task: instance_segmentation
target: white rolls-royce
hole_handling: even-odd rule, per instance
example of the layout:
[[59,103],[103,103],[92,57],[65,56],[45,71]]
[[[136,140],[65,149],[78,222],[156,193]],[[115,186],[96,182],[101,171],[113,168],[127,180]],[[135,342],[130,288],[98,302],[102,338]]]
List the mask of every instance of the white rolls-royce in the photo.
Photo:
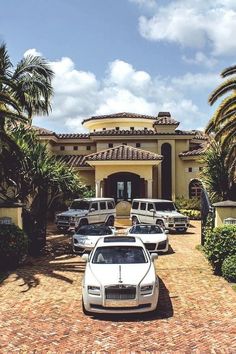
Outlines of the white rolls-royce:
[[107,236],[99,239],[90,255],[85,254],[81,257],[87,261],[83,280],[82,299],[83,310],[85,314],[96,313],[133,313],[154,311],[157,307],[159,292],[159,281],[155,272],[154,259],[158,257],[157,253],[150,255],[146,249],[142,241],[138,237],[118,236]]

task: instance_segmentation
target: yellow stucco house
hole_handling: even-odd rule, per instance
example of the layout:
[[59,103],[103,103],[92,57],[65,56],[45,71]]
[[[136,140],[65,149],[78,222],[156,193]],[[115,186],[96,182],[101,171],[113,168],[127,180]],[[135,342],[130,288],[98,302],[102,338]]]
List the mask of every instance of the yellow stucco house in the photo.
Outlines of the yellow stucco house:
[[186,198],[199,195],[199,176],[202,166],[199,160],[207,141],[207,137],[202,132],[196,131],[184,131],[178,129],[179,122],[172,118],[170,112],[161,112],[156,116],[151,116],[124,112],[99,116],[93,116],[84,120],[82,123],[89,133],[58,134],[41,128],[37,128],[40,139],[48,143],[48,147],[53,154],[57,155],[68,164],[74,167],[81,177],[82,182],[90,188],[95,188],[97,197],[114,197],[117,202],[123,200],[130,201],[137,197],[150,198],[175,199],[182,196]]

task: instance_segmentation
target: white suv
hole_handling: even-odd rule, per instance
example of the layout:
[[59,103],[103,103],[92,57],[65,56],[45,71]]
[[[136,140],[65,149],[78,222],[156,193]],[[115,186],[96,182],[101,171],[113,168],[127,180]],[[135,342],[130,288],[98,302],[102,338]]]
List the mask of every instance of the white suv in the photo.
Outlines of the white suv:
[[56,224],[59,231],[68,232],[77,230],[79,226],[90,224],[105,224],[108,226],[113,226],[114,224],[116,213],[115,207],[115,203],[113,198],[86,198],[82,199],[75,199],[72,203],[68,211],[57,214],[56,219]]
[[188,217],[183,215],[178,212],[173,201],[168,200],[156,199],[133,199],[132,204],[130,215],[131,220],[133,225],[138,224],[136,223],[158,224],[164,228],[171,230],[174,230],[178,232],[186,232],[189,225],[189,221]]

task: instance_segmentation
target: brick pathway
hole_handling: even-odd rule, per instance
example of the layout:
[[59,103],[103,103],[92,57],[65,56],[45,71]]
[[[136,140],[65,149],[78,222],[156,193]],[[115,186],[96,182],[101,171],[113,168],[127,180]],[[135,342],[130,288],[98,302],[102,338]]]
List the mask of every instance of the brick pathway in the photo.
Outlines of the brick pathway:
[[154,315],[116,316],[93,318],[84,316],[81,309],[81,280],[84,269],[84,264],[79,257],[71,255],[66,237],[50,235],[49,253],[40,260],[33,260],[9,276],[0,286],[1,305],[0,310],[0,353],[48,353],[119,352],[136,351],[170,353],[236,353],[236,293],[231,289],[230,285],[221,278],[213,276],[209,266],[203,256],[195,247],[200,242],[199,231],[199,225],[196,221],[187,235],[170,235],[170,242],[172,249],[172,253],[160,256],[156,263],[157,270],[161,280],[160,310]]

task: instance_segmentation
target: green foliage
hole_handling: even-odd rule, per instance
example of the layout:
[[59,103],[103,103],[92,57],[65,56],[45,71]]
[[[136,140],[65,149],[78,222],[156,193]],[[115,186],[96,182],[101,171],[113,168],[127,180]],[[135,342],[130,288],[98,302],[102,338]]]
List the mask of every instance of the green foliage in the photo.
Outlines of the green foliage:
[[210,95],[209,99],[209,103],[212,105],[219,99],[223,97],[223,99],[220,103],[219,107],[217,108],[206,129],[206,133],[210,134],[214,134],[216,141],[219,142],[223,149],[227,151],[225,162],[228,166],[228,170],[230,183],[235,192],[235,178],[236,156],[236,145],[235,141],[236,129],[236,94],[235,90],[236,76],[236,65],[225,69],[221,74],[223,78],[230,76],[232,77],[225,81],[217,87],[215,91]]
[[179,209],[185,209],[190,210],[188,209],[195,210],[201,210],[201,203],[200,198],[196,198],[196,197],[189,199],[183,198],[185,197],[181,197],[176,199],[175,204],[178,210]]
[[200,220],[201,218],[201,212],[199,210],[189,209],[181,209],[178,211],[184,215],[189,217],[191,219]]
[[236,254],[229,256],[223,261],[222,268],[222,274],[225,279],[232,282],[236,282]]
[[204,248],[204,250],[208,259],[212,265],[214,270],[216,274],[221,274],[221,269],[223,261],[229,256],[236,254],[236,225],[223,225],[225,226],[218,227],[211,230],[210,228],[206,230]]
[[232,192],[232,187],[230,178],[230,174],[231,166],[227,162],[228,147],[227,146],[223,148],[221,144],[213,139],[211,139],[210,144],[203,154],[202,161],[205,165],[201,173],[201,179],[204,183],[209,194],[212,203],[223,200],[231,199],[231,201],[233,197]]
[[27,254],[28,246],[28,241],[27,237],[23,231],[15,225],[11,224],[12,225],[0,225],[0,269],[11,269],[16,267],[24,258]]

